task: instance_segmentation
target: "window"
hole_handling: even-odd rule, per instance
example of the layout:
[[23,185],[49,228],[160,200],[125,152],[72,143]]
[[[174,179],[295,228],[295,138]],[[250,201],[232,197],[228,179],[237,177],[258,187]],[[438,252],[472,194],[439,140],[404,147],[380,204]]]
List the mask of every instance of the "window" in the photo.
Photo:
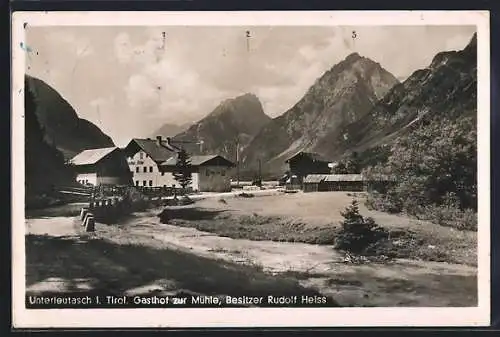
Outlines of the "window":
[[150,187],[153,186],[153,181],[151,180],[149,180],[149,185]]
[[140,152],[139,155],[140,159],[143,159],[143,152]]
[[136,181],[135,184],[137,186],[139,186],[139,181]]
[[136,173],[139,173],[140,168],[138,167],[136,167]]
[[208,169],[206,171],[206,175],[207,177],[210,176],[210,173]]
[[225,176],[225,170],[221,170],[221,176]]
[[143,182],[143,186],[146,186],[146,182],[147,183],[145,179]]
[[149,170],[150,173],[153,172],[153,167],[151,166],[150,165]]
[[147,167],[143,167],[143,172],[146,173],[147,171]]

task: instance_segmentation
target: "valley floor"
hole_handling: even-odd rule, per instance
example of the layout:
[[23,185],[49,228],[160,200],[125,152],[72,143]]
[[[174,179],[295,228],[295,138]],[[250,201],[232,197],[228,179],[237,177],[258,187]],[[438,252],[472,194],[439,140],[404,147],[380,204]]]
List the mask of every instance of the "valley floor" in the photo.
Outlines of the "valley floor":
[[[477,306],[476,233],[461,231],[368,210],[361,206],[361,214],[372,217],[386,228],[412,231],[419,240],[421,253],[384,263],[346,264],[343,255],[328,245],[319,245],[299,242],[302,234],[308,237],[336,225],[340,219],[339,210],[346,206],[353,197],[344,193],[298,193],[244,198],[208,198],[186,207],[173,208],[167,224],[162,224],[158,216],[162,208],[135,214],[124,222],[114,225],[97,224],[95,233],[85,234],[76,216],[34,216],[26,220],[27,294],[90,292],[121,294],[169,294],[183,292],[197,294],[262,296],[270,293],[278,295],[319,294],[330,296],[341,306]],[[295,242],[279,242],[278,238],[288,241],[291,231]],[[231,228],[222,233],[222,224]],[[437,254],[439,259],[429,258]]]

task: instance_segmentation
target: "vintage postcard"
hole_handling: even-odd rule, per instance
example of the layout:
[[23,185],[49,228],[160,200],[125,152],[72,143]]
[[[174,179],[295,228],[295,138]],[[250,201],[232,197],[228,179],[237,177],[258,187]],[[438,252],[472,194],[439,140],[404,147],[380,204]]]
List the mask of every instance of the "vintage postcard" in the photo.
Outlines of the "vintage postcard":
[[338,12],[21,12],[13,13],[12,68],[13,323],[16,328],[248,327],[425,326],[489,326],[490,317],[490,284],[489,13],[480,11]]

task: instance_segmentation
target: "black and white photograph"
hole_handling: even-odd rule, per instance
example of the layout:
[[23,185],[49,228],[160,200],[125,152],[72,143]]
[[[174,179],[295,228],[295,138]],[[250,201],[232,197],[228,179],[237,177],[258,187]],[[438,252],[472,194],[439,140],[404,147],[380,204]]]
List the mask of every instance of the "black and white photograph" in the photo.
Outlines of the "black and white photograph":
[[357,12],[166,12],[151,13],[75,12],[15,13],[13,20],[12,158],[13,246],[13,323],[19,327],[139,327],[238,326],[489,325],[489,169],[489,12]]

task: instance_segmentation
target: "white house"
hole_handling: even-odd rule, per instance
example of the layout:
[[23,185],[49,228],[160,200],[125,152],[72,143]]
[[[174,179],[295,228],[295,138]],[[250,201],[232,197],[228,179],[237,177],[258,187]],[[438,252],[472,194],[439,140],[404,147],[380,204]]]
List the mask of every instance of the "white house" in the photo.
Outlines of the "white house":
[[78,154],[70,160],[68,164],[72,166],[77,174],[76,180],[80,183],[86,185],[107,185],[130,184],[131,176],[125,156],[121,149],[117,147],[110,147],[108,148],[101,148],[85,150]]
[[[172,174],[177,160],[177,154],[180,150],[180,148],[172,144],[169,138],[163,139],[159,135],[155,140],[151,139],[141,139],[135,138],[130,141],[125,150],[129,167],[132,174],[133,184],[137,186],[154,187],[180,187]],[[191,156],[192,176],[192,182],[190,187],[195,191],[230,191],[230,181],[229,170],[235,165],[219,155],[211,155],[209,156]]]
[[172,176],[160,171],[159,165],[177,153],[180,149],[171,145],[169,141],[163,141],[160,137],[155,140],[149,138],[143,139],[133,138],[125,148],[125,152],[127,156],[128,165],[131,172],[134,185],[138,186],[157,187],[169,187],[176,183]]

